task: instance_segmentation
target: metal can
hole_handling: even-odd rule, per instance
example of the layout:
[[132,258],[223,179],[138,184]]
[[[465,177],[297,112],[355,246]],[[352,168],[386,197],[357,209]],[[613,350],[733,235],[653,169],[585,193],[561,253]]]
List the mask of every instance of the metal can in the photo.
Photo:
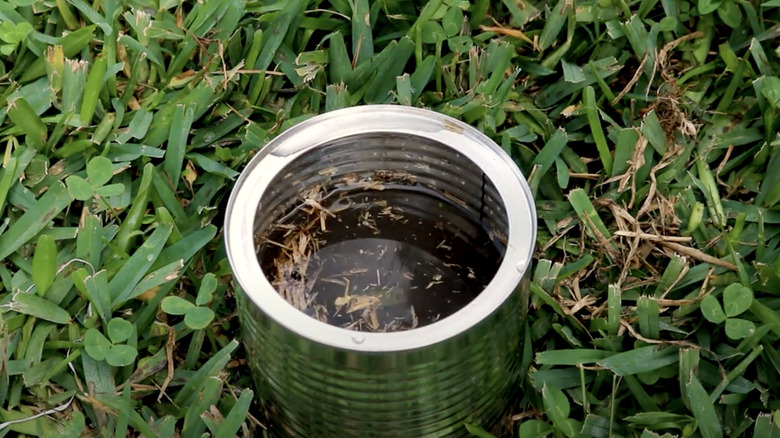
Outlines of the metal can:
[[[521,324],[527,310],[529,273],[536,236],[536,211],[528,184],[511,158],[485,135],[465,123],[433,111],[392,105],[370,105],[339,110],[319,115],[289,129],[264,146],[243,171],[232,192],[226,212],[225,243],[234,278],[244,346],[262,404],[273,435],[287,437],[456,437],[468,435],[463,423],[495,424],[516,392],[520,364]],[[480,212],[489,231],[505,241],[505,252],[496,274],[480,294],[459,311],[432,324],[406,331],[387,333],[357,332],[323,323],[298,310],[281,297],[261,270],[254,236],[280,218],[302,189],[335,176],[368,171],[404,172],[413,176],[418,183],[450,195],[467,209]]]

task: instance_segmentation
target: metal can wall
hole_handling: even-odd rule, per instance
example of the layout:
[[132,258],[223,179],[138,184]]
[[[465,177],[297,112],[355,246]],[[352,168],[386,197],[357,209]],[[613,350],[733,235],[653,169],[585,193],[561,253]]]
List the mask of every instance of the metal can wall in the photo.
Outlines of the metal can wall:
[[[465,437],[464,423],[492,424],[500,417],[517,387],[521,324],[527,308],[527,281],[536,235],[536,213],[529,187],[516,165],[495,143],[471,126],[432,111],[400,106],[377,105],[351,108],[320,115],[289,129],[264,147],[241,174],[233,190],[226,213],[225,237],[228,256],[234,273],[244,345],[261,402],[276,435],[288,437]],[[502,260],[491,282],[469,304],[451,315],[429,325],[405,331],[386,333],[357,332],[323,323],[294,308],[281,297],[264,275],[257,257],[256,233],[273,226],[296,201],[301,190],[342,176],[369,172],[398,172],[413,177],[416,183],[435,191],[481,219],[488,232],[506,246]]]

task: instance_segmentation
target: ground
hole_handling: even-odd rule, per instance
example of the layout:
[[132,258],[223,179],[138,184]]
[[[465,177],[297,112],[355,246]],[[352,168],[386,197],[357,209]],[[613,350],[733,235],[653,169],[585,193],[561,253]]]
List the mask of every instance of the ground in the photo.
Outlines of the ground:
[[[47,436],[259,436],[266,422],[257,409],[238,336],[232,280],[222,241],[222,213],[234,179],[260,146],[285,129],[316,114],[352,105],[386,103],[425,107],[456,117],[485,132],[513,157],[527,177],[538,206],[539,232],[522,361],[522,398],[512,405],[511,434],[524,437],[780,436],[780,401],[778,394],[780,315],[780,154],[779,1],[744,0],[474,0],[250,0],[158,1],[10,0],[0,4],[0,137],[5,145],[0,172],[0,328],[0,435]],[[468,426],[476,436],[489,436],[475,425]]]

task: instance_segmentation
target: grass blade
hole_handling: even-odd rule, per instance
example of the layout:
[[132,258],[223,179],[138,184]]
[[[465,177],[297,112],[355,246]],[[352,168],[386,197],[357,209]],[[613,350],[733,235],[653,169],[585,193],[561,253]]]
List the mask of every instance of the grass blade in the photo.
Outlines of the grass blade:
[[699,380],[692,370],[683,375],[683,396],[697,420],[698,428],[703,438],[722,438],[723,436],[721,425],[713,404],[710,400],[709,396]]
[[186,107],[180,104],[175,107],[170,126],[170,130],[163,167],[169,178],[174,188],[178,186],[180,176],[183,166],[184,156],[187,146],[187,141],[194,118],[194,109],[191,105]]
[[78,287],[79,281],[84,285],[85,290],[85,294],[96,310],[104,324],[108,324],[111,318],[111,299],[108,284],[106,271],[100,271],[88,276],[86,270],[80,269],[74,273],[74,282]]
[[773,310],[758,300],[754,298],[749,310],[761,321],[772,328],[776,335],[780,336],[780,316]]
[[607,250],[613,249],[616,250],[617,248],[614,242],[610,241],[612,236],[591,202],[586,193],[583,189],[574,189],[569,194],[569,201],[579,217],[593,237],[598,241],[605,246]]
[[172,225],[168,224],[166,225],[160,224],[152,233],[149,237],[133,254],[111,280],[108,285],[111,296],[111,305],[112,309],[116,309],[122,304],[130,298],[131,293],[157,259],[172,231]]
[[595,90],[590,86],[586,86],[583,91],[583,99],[586,113],[591,132],[597,148],[601,162],[605,170],[606,174],[612,174],[613,162],[602,127],[595,98]]
[[539,37],[539,48],[543,51],[550,47],[557,38],[564,26],[568,20],[568,15],[564,9],[567,5],[571,7],[572,3],[566,0],[559,0],[553,8],[547,15],[543,29]]
[[613,284],[608,285],[607,309],[607,313],[609,332],[610,334],[617,335],[620,326],[622,309],[621,293],[620,286]]
[[328,50],[329,58],[329,73],[330,79],[335,85],[328,86],[337,86],[337,84],[348,81],[352,73],[351,62],[349,58],[343,36],[340,32],[335,32],[331,37],[329,41],[330,45]]
[[[288,32],[293,21],[302,15],[303,9],[309,0],[290,0],[285,2],[283,8],[268,30],[264,34],[262,49],[253,67],[256,70],[264,71],[269,67],[277,52]],[[262,89],[263,77],[254,77],[251,84],[248,96],[250,102],[257,102],[259,96]]]
[[53,237],[44,234],[40,236],[37,242],[32,263],[32,278],[37,290],[38,295],[44,296],[47,291],[52,284],[56,275],[57,265],[56,259],[57,255],[56,246]]
[[199,370],[194,373],[181,389],[173,401],[178,405],[183,406],[187,405],[192,402],[193,398],[197,392],[202,386],[208,376],[212,376],[223,369],[229,360],[231,353],[239,346],[238,341],[233,340],[224,347],[207,361]]
[[14,124],[22,130],[26,135],[27,142],[38,150],[42,150],[46,144],[48,133],[47,129],[40,117],[35,112],[28,102],[24,97],[18,97],[8,102],[8,107],[7,114]]
[[23,216],[11,225],[7,231],[0,235],[0,259],[4,259],[15,252],[49,224],[50,220],[67,207],[72,202],[72,198],[63,184],[56,183],[52,186],[36,203],[34,208],[29,209]]
[[215,435],[215,438],[229,438],[237,435],[237,433],[245,419],[252,402],[254,396],[254,392],[248,389],[244,389],[235,404],[226,417],[218,431]]
[[601,350],[581,349],[564,349],[562,350],[553,350],[536,353],[535,362],[540,365],[573,365],[594,363],[600,360],[605,359],[610,356],[610,352]]
[[85,92],[87,77],[87,73],[88,63],[85,61],[81,61],[66,59],[65,63],[62,93],[62,111],[66,114],[75,114]]
[[99,56],[94,62],[87,78],[86,85],[79,115],[82,123],[89,124],[91,123],[97,104],[98,99],[103,83],[107,65],[107,59],[103,56]]
[[567,133],[563,128],[559,128],[552,134],[538,154],[533,160],[532,165],[539,165],[541,166],[538,172],[539,178],[545,175],[560,155],[567,143]]
[[621,129],[618,133],[611,177],[615,177],[624,174],[628,169],[636,147],[639,140],[639,135],[635,129]]
[[369,60],[374,55],[374,49],[371,22],[371,17],[368,0],[352,0],[353,12],[351,21],[352,27],[352,47],[354,56],[353,65],[360,65]]
[[422,28],[427,22],[431,20],[434,15],[439,9],[443,3],[443,0],[429,0],[421,11],[419,16],[412,26],[408,29],[407,36],[416,41],[418,30]]
[[642,134],[659,155],[663,156],[666,152],[667,148],[666,137],[662,128],[656,112],[651,110],[644,118],[640,129]]
[[367,91],[363,99],[368,103],[380,103],[387,102],[390,98],[389,92],[394,89],[396,84],[394,79],[403,72],[404,67],[413,54],[414,45],[411,39],[403,37],[392,49],[382,67],[378,68],[378,74],[367,85]]
[[637,301],[637,314],[640,333],[645,337],[649,339],[658,339],[660,336],[660,328],[659,307],[657,299],[642,295]]
[[114,242],[119,251],[126,253],[131,244],[131,240],[140,228],[144,214],[146,210],[154,173],[154,166],[150,163],[144,166],[138,191],[135,196],[133,203],[125,219],[120,227],[116,238]]
[[665,366],[678,362],[679,360],[678,350],[672,347],[660,348],[653,346],[647,346],[616,354],[605,359],[598,361],[597,364],[610,370],[617,375],[622,376],[648,372],[653,371]]
[[17,291],[12,296],[10,301],[2,307],[15,312],[35,317],[44,320],[59,324],[68,324],[71,320],[69,313],[60,307],[49,301],[34,294]]

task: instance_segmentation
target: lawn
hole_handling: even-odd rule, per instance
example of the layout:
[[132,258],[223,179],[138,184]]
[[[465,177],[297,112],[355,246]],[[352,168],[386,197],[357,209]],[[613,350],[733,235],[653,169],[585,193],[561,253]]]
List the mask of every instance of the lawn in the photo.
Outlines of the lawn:
[[[527,177],[538,206],[539,232],[522,360],[522,396],[509,409],[512,435],[523,437],[780,437],[780,135],[780,1],[732,0],[230,0],[94,0],[1,0],[0,9],[0,137],[3,147],[0,187],[0,436],[202,437],[262,436],[266,420],[258,410],[239,337],[231,274],[222,242],[223,210],[237,174],[263,144],[294,124],[320,113],[353,105],[385,103],[425,107],[459,118],[486,133],[514,158]],[[492,436],[475,425],[468,425],[476,437]]]

